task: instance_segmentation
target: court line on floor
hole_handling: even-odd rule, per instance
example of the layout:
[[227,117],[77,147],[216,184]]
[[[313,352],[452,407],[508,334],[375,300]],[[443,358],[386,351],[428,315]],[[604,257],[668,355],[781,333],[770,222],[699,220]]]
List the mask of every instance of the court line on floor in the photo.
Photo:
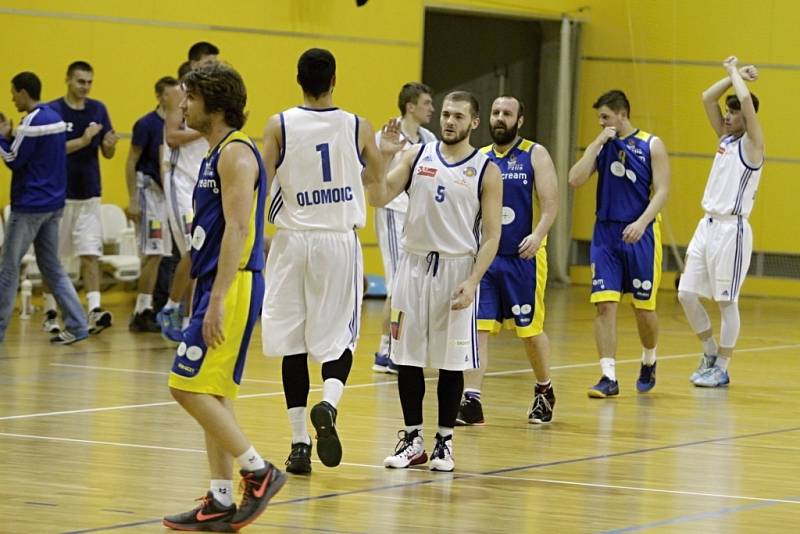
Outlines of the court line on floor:
[[[789,428],[688,442],[585,457],[499,469],[480,473],[466,473],[448,476],[443,474],[425,480],[387,485],[299,498],[271,503],[271,507],[377,492],[451,481],[481,478],[527,481],[543,483],[597,488],[603,489],[648,492],[753,501],[764,503],[783,504],[800,504],[800,500],[776,499],[757,497],[720,494],[628,486],[613,485],[523,477],[508,477],[501,474],[583,462],[687,447],[696,445],[743,439],[768,435],[798,431],[800,427]],[[106,530],[113,530],[158,523],[160,519],[148,520],[83,530],[71,531],[66,534],[81,534]],[[374,467],[367,464],[366,467]]]
[[[102,412],[108,411],[155,407],[173,405],[178,404],[174,401],[166,401],[162,402],[80,409],[29,414],[24,414],[0,417],[0,421],[19,420],[32,418]],[[736,350],[737,353],[760,352],[800,348],[800,344],[780,345]],[[355,389],[371,387],[377,387],[396,384],[398,380],[384,380],[386,381],[346,385],[344,389]],[[582,368],[598,366],[597,361],[588,363],[570,364],[551,367],[551,371],[566,369]],[[255,394],[239,395],[238,399],[264,398],[284,395],[282,391]],[[528,373],[532,372],[529,368],[520,370],[487,372],[485,376],[500,376],[512,374]],[[664,360],[697,357],[698,352],[681,354],[660,356],[659,359]],[[617,360],[617,364],[640,363],[640,358]],[[426,381],[437,380],[437,377],[427,377]],[[320,388],[314,388],[309,392],[320,392]]]
[[[727,507],[709,511],[683,515],[661,520],[604,531],[603,534],[620,534],[645,530],[662,526],[666,526],[675,525],[708,519],[721,517],[743,511],[757,509],[772,506],[780,503],[770,502],[746,504],[737,506]],[[788,502],[796,503],[797,501],[792,500]]]

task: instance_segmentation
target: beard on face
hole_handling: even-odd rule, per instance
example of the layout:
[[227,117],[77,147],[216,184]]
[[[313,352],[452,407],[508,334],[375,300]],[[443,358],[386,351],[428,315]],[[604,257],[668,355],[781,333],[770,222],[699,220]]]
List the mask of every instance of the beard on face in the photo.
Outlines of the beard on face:
[[446,145],[454,145],[459,143],[468,137],[471,131],[469,126],[464,129],[465,130],[455,132],[455,137],[451,139],[447,139],[444,134],[444,130],[442,133],[442,142]]
[[490,130],[490,134],[495,144],[500,145],[506,145],[515,139],[517,135],[518,129],[517,122],[512,127],[508,129],[506,129],[504,124],[502,129],[493,126]]

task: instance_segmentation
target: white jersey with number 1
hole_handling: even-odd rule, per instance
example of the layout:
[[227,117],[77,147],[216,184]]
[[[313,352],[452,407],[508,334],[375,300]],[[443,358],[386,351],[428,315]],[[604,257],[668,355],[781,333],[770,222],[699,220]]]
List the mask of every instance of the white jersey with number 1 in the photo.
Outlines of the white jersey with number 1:
[[356,115],[336,108],[312,109],[299,106],[280,113],[283,144],[271,190],[271,200],[267,218],[280,229],[346,231],[364,227],[366,220],[366,207],[361,175],[364,165],[358,149],[358,137],[359,121]]

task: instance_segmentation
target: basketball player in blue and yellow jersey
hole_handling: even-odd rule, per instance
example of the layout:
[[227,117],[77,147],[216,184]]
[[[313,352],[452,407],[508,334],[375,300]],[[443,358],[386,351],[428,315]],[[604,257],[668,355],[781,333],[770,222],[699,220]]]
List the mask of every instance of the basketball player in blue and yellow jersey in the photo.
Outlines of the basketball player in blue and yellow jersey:
[[[552,418],[555,397],[551,383],[549,369],[550,342],[543,330],[544,314],[544,295],[547,273],[546,236],[556,217],[558,202],[557,178],[554,166],[548,152],[543,146],[519,136],[518,131],[524,122],[524,104],[513,96],[501,96],[493,102],[490,114],[490,132],[494,143],[481,149],[499,167],[503,181],[502,231],[497,255],[481,281],[477,316],[480,368],[464,372],[465,389],[456,423],[466,425],[483,424],[484,420],[480,397],[481,384],[487,368],[489,334],[498,334],[502,328],[514,329],[523,342],[527,356],[536,377],[533,403],[528,415],[529,423],[548,423]],[[538,199],[540,210],[539,220],[534,227],[534,197]]]
[[636,386],[640,394],[651,390],[655,384],[658,323],[656,312],[656,296],[661,276],[661,246],[659,214],[668,196],[670,172],[666,148],[660,139],[633,126],[630,121],[630,104],[623,91],[613,90],[602,95],[594,104],[602,131],[587,147],[581,159],[569,170],[569,184],[576,188],[586,183],[594,172],[598,172],[596,219],[590,250],[592,273],[592,288],[591,301],[596,305],[595,334],[603,376],[588,392],[590,397],[601,398],[619,394],[619,389],[615,373],[617,307],[624,293],[631,295],[640,339],[643,346],[642,363]]
[[[188,512],[164,517],[163,525],[178,530],[235,531],[254,521],[285,482],[286,476],[258,454],[236,422],[232,402],[237,395],[252,331],[259,314],[264,291],[263,224],[267,182],[265,169],[255,143],[239,130],[245,122],[246,89],[240,75],[228,66],[216,64],[190,72],[182,79],[186,93],[181,105],[188,126],[202,133],[211,147],[202,163],[194,195],[194,219],[192,225],[191,262],[195,287],[192,316],[177,352],[169,379],[171,394],[204,429],[211,480],[210,488],[199,506]],[[234,458],[241,468],[243,497],[238,507],[233,502],[232,469]]]

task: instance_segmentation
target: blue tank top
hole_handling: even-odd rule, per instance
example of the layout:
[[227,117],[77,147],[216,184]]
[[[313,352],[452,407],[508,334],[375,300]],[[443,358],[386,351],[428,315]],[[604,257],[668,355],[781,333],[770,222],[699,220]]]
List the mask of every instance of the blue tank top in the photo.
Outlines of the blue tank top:
[[638,219],[649,204],[652,181],[651,152],[650,146],[654,136],[638,129],[624,138],[614,138],[605,144],[597,157],[596,164],[598,175],[596,206],[597,221],[632,222]]
[[264,211],[266,196],[266,172],[261,156],[253,141],[239,130],[233,130],[215,147],[209,150],[200,167],[199,177],[193,193],[194,215],[192,226],[191,261],[192,261],[191,274],[193,278],[199,278],[216,272],[222,239],[225,228],[220,178],[217,168],[218,161],[222,150],[230,143],[239,142],[246,144],[252,151],[258,162],[259,174],[255,187],[255,193],[250,214],[249,226],[245,246],[239,262],[239,270],[261,271],[265,264],[263,235],[264,229]]
[[504,153],[498,153],[493,149],[493,145],[486,146],[481,149],[499,167],[503,182],[502,228],[500,242],[497,254],[505,256],[519,256],[519,245],[523,238],[532,233],[533,222],[534,172],[532,157],[535,145],[533,141],[520,138],[511,148]]

